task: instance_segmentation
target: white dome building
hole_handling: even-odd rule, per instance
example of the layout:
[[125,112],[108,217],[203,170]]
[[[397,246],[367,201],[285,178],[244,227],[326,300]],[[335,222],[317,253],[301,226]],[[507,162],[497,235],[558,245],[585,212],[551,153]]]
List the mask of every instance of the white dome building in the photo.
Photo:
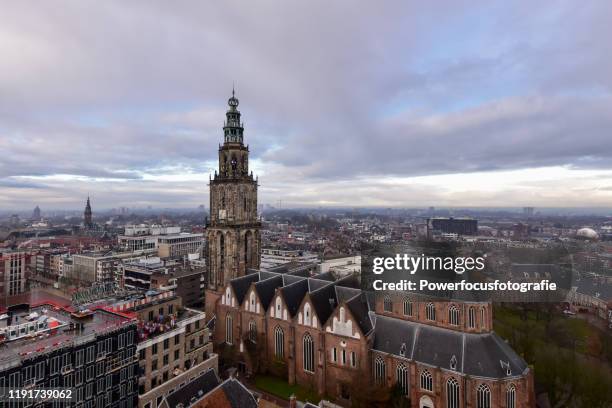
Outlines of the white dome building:
[[589,240],[595,240],[599,237],[596,231],[591,228],[585,227],[578,230],[576,235],[578,239],[579,238]]

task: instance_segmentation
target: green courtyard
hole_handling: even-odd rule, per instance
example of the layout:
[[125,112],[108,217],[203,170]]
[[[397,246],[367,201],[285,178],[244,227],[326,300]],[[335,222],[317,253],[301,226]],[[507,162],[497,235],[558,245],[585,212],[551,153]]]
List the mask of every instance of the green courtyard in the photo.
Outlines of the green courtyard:
[[285,379],[269,375],[257,375],[254,380],[254,385],[259,389],[275,396],[288,400],[291,395],[295,395],[298,400],[303,401],[307,401],[316,403],[320,400],[315,391],[298,385],[290,385]]

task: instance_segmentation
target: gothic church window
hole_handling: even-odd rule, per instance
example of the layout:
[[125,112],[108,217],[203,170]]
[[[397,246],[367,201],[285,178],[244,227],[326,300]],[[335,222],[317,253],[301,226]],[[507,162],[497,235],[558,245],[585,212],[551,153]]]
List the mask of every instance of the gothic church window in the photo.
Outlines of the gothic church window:
[[447,408],[460,408],[459,395],[459,385],[458,381],[454,378],[449,378],[446,385],[447,403]]
[[303,338],[303,365],[304,371],[314,373],[314,343],[312,337],[309,333],[306,333]]
[[409,372],[407,367],[401,362],[397,367],[396,372],[397,384],[403,395],[408,395],[409,379]]
[[491,408],[491,393],[489,387],[485,384],[481,384],[477,389],[477,408]]
[[386,367],[385,363],[382,357],[381,356],[377,356],[375,360],[375,368],[374,366],[375,372],[374,371],[375,376],[375,380],[376,384],[381,385],[383,385],[385,381],[385,377]]
[[427,370],[423,370],[421,373],[420,378],[420,385],[421,389],[428,391],[433,391],[433,380],[432,376]]

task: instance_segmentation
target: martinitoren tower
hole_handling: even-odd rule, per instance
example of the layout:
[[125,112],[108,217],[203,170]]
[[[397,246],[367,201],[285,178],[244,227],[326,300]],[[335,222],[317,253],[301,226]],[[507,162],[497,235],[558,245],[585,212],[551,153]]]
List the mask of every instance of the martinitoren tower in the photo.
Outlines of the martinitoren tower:
[[243,126],[238,108],[239,102],[232,90],[232,97],[228,100],[229,108],[226,114],[226,122],[224,126],[224,144],[219,146],[219,169],[210,181],[210,217],[207,227],[208,251],[208,288],[214,291],[221,290],[230,279],[245,275],[248,268],[259,268],[260,260],[260,222],[257,215],[257,181],[248,167],[249,149],[243,142]]

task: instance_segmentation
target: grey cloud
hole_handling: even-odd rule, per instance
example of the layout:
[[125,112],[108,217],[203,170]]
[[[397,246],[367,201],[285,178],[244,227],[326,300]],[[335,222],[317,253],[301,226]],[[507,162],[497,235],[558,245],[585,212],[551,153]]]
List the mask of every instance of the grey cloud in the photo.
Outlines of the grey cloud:
[[[352,1],[295,3],[261,2],[186,3],[181,7],[162,2],[66,2],[33,6],[22,2],[3,6],[0,27],[0,181],[19,176],[71,175],[118,182],[91,181],[89,187],[73,180],[65,187],[53,186],[50,191],[58,205],[67,196],[79,195],[97,183],[105,191],[139,201],[199,202],[210,164],[216,160],[226,98],[235,79],[252,155],[262,164],[267,182],[278,183],[265,198],[272,199],[290,179],[305,188],[294,192],[296,202],[312,202],[311,191],[338,202],[329,191],[316,190],[328,180],[355,184],[362,177],[409,176],[565,165],[575,168],[611,168],[612,144],[609,139],[612,71],[611,43],[600,40],[612,35],[607,19],[611,6],[602,2],[579,6],[545,4],[493,2],[482,7],[456,1],[441,8],[422,1],[356,4]],[[202,185],[143,181],[142,176],[167,174],[202,174]],[[362,196],[379,195],[389,201],[395,199],[372,183]],[[443,191],[430,199],[445,201]],[[22,194],[13,188],[13,203]]]

